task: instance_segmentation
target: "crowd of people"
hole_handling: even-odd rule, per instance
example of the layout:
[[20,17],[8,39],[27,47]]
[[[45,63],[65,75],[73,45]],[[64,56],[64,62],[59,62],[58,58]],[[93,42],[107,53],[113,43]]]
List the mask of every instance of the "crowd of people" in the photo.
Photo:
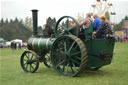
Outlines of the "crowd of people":
[[[79,23],[82,28],[84,29],[85,39],[87,40],[91,38],[93,36],[91,35],[96,35],[96,38],[102,38],[106,37],[106,34],[112,34],[112,30],[111,25],[107,22],[105,17],[103,16],[99,18],[97,14],[92,15],[88,13],[86,16],[86,18],[84,19],[85,20]],[[93,19],[92,17],[93,15]]]
[[[123,29],[121,34],[120,35],[116,35],[115,38],[117,42],[128,42],[128,29]],[[116,34],[118,34],[117,32]]]
[[128,41],[128,29],[123,29],[122,31],[122,35],[121,42],[125,42]]
[[21,49],[22,48],[21,43],[15,42],[11,42],[11,48],[12,50]]

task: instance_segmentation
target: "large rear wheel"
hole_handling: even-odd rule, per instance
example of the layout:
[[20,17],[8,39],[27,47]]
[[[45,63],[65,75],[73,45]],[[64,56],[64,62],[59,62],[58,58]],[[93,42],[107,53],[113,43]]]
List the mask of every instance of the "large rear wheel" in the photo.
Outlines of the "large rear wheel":
[[62,36],[57,39],[54,43],[51,51],[51,61],[53,65],[53,67],[56,71],[58,73],[61,75],[66,76],[70,76],[70,77],[78,75],[84,68],[85,70],[85,68],[87,64],[87,53],[86,48],[84,44],[78,37],[71,35],[65,35],[67,36]]

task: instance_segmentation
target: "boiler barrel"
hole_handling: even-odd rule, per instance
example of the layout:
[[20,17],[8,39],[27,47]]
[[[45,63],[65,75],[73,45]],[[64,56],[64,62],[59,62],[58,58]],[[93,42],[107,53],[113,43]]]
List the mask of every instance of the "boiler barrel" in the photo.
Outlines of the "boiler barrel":
[[27,46],[29,50],[38,51],[48,50],[47,51],[51,50],[52,45],[55,40],[55,38],[50,39],[52,38],[40,38],[42,37],[38,38],[37,37],[35,38],[30,38],[28,41],[28,46]]

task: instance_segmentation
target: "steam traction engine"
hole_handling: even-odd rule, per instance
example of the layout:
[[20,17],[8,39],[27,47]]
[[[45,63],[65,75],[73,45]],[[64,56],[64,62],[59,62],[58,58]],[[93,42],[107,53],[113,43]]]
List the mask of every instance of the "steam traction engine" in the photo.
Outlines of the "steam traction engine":
[[[64,16],[62,17],[58,20],[54,29],[54,33],[49,38],[43,35],[38,35],[37,26],[37,10],[32,10],[33,20],[33,33],[32,37],[29,38],[28,43],[28,50],[25,50],[23,54],[21,56],[21,61],[20,59],[21,66],[25,72],[35,73],[39,66],[40,61],[41,62],[44,62],[45,65],[50,68],[50,67],[54,68],[57,73],[64,76],[75,76],[79,74],[82,70],[90,69],[92,70],[96,70],[102,67],[103,66],[110,64],[112,60],[113,52],[115,41],[114,37],[109,37],[109,36],[103,39],[96,39],[92,37],[90,40],[84,40],[86,39],[81,37],[81,36],[82,31],[81,31],[77,21],[73,18],[69,16]],[[74,21],[73,22],[73,23],[70,22]],[[83,37],[84,35],[84,34],[82,35]]]

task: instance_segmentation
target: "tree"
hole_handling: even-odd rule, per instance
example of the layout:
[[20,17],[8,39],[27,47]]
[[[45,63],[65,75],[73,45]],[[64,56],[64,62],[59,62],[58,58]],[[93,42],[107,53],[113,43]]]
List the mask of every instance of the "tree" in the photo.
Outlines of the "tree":
[[28,28],[31,30],[32,30],[32,18],[29,18],[28,15],[25,19],[23,24]]
[[7,18],[5,22],[2,18],[0,24],[0,37],[10,41],[10,40],[17,39],[22,39],[23,41],[27,41],[28,39],[32,34],[31,30],[24,25],[22,21],[23,20],[19,20],[20,19],[16,18],[13,20],[11,19],[9,23]]
[[128,16],[124,16],[126,17],[123,19],[128,20]]
[[123,29],[123,22],[124,20],[128,20],[128,16],[125,16],[124,19],[120,20],[122,21],[120,22],[113,27],[114,32],[115,31],[119,31]]
[[19,22],[17,16],[14,21],[16,23],[18,23]]
[[[3,18],[0,20],[0,27],[4,24],[4,19]],[[0,28],[1,29],[1,28]]]
[[4,19],[3,18],[0,20],[0,24],[3,24],[4,23]]

